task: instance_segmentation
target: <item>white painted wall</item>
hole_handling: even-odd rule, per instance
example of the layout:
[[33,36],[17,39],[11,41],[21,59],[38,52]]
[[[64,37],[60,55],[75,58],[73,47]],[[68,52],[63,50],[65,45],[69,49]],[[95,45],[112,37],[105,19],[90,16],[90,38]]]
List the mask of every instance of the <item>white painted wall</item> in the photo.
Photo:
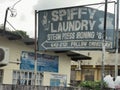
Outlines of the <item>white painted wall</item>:
[[[90,60],[82,60],[81,66],[82,65],[93,65],[93,66],[97,65],[101,65],[102,59],[102,54],[103,52],[99,50],[95,51],[78,51],[76,52],[87,56],[92,57],[92,59]],[[116,57],[115,53],[111,53],[107,52],[105,53],[105,57],[104,64],[107,65],[115,65],[115,61]],[[118,65],[120,65],[120,58],[118,58]],[[76,63],[76,62],[72,62],[73,65],[78,63]],[[118,52],[118,57],[120,57],[120,55]]]
[[[71,65],[71,61],[69,57],[68,57],[64,54],[60,54],[59,57],[59,72],[57,73],[45,72],[44,75],[46,77],[43,82],[45,83],[42,85],[47,86],[51,85],[50,84],[51,73],[52,74],[57,74],[66,75],[67,77],[67,85],[69,86],[70,81],[70,77]],[[49,52],[48,54],[50,54]],[[58,54],[57,53],[57,55],[58,55]]]
[[[17,62],[17,60],[20,60],[21,51],[28,51],[32,52],[30,51],[34,52],[34,48],[33,48],[34,46],[25,45],[22,41],[14,40],[12,41],[11,39],[11,41],[5,38],[0,36],[0,47],[1,47],[9,48],[9,64],[7,66],[1,67],[0,68],[0,69],[4,69],[4,73],[3,82],[5,84],[12,84],[12,71],[15,70],[19,70],[20,65],[19,64],[11,63],[12,62]],[[71,65],[71,61],[69,57],[66,56],[68,55],[62,54],[57,54],[53,52],[48,52],[44,51],[46,52],[39,52],[41,53],[45,53],[51,55],[58,55],[59,57],[59,70],[58,74],[62,74],[67,75],[67,84],[71,83],[70,82],[70,73]],[[43,85],[48,86],[50,85],[50,77],[52,73],[53,72],[45,72],[44,75],[44,80]]]

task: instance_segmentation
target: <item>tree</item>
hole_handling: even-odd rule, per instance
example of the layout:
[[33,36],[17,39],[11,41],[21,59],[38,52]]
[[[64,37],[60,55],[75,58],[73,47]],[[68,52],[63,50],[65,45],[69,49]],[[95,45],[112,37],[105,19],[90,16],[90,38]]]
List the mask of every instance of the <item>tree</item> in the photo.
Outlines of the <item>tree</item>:
[[10,31],[13,33],[19,35],[23,38],[29,38],[29,34],[28,36],[27,33],[25,31],[19,30],[15,30],[17,31]]
[[[21,36],[23,38],[29,38],[29,35],[26,34],[28,33],[22,30],[17,30],[13,29],[16,31],[11,31],[7,26],[5,30],[15,34]],[[0,26],[1,31],[2,30],[4,29],[4,25],[2,23]]]

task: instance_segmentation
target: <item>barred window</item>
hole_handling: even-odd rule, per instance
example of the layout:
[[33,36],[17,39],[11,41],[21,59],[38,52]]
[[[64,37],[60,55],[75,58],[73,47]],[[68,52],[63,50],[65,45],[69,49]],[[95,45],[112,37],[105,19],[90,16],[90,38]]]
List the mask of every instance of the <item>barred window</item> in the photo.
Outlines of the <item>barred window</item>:
[[94,69],[84,69],[83,72],[85,80],[95,81],[94,80]]
[[112,75],[110,76],[115,77],[115,70],[113,69],[106,69],[108,70],[104,70],[104,74],[105,76],[108,75]]
[[76,71],[75,70],[71,70],[71,80],[75,80],[76,78]]
[[4,83],[3,82],[3,71],[4,70],[0,69],[0,84]]
[[[13,82],[12,80],[13,84],[24,85],[34,85],[35,83],[35,76],[34,72],[30,71],[20,71],[14,70],[13,73]],[[37,79],[36,81],[37,85],[42,85],[43,79],[43,73],[39,72],[37,72],[37,77],[36,75]]]

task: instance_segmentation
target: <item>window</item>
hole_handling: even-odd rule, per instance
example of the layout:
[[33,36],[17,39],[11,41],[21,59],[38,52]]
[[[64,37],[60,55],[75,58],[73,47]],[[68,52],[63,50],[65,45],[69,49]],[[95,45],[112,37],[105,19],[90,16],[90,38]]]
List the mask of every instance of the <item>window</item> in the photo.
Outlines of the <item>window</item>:
[[[34,75],[35,77],[34,72],[30,71],[13,71],[13,84],[26,85],[34,85],[35,80]],[[42,85],[43,77],[43,73],[39,72],[37,72],[37,85]]]
[[108,69],[104,70],[104,74],[105,76],[108,75],[112,75],[110,76],[115,77],[115,70],[111,68],[112,69]]
[[75,70],[71,70],[71,80],[76,80],[76,71]]
[[4,83],[3,82],[3,70],[0,69],[0,84]]
[[84,75],[85,80],[94,81],[94,70],[92,69],[84,69],[83,72],[85,76]]

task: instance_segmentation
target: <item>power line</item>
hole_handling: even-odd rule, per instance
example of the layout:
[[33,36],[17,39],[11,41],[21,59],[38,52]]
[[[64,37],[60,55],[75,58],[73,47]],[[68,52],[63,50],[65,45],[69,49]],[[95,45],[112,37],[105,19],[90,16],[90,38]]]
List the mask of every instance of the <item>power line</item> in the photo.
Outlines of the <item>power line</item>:
[[17,1],[17,2],[13,4],[12,9],[14,8],[16,4],[20,2],[22,0]]
[[[98,7],[96,8],[98,9],[104,5],[105,4],[102,4]],[[109,0],[108,3],[111,2],[113,1],[112,0]],[[102,3],[105,1],[101,2]],[[115,1],[112,2],[114,2],[115,4]]]
[[[8,21],[6,22],[16,31],[17,31],[13,25]],[[18,32],[17,32],[22,38],[23,39],[24,38],[22,34]]]

